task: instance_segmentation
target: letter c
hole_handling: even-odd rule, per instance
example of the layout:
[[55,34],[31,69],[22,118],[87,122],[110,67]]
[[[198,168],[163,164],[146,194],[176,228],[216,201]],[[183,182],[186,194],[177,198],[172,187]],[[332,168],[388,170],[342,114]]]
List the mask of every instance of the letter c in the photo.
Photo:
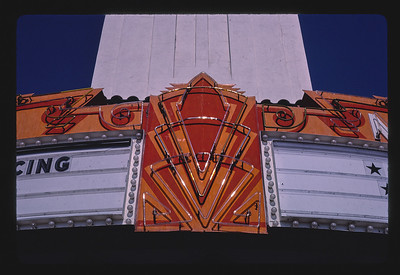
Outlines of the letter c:
[[[20,160],[22,161],[17,161],[16,166],[17,167],[25,164],[25,161]],[[19,175],[23,173],[23,171],[21,170],[17,170],[16,173],[16,175]]]

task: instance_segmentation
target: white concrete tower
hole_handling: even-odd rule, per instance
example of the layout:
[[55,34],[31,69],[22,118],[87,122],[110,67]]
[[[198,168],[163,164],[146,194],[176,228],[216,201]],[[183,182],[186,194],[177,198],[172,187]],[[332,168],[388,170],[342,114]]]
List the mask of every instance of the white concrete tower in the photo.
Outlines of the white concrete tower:
[[103,88],[106,96],[120,95],[124,98],[134,95],[141,99],[151,94],[156,95],[171,83],[185,83],[203,70],[221,84],[234,84],[249,96],[255,96],[258,102],[264,99],[270,99],[273,103],[284,98],[293,103],[304,95],[302,89],[312,89],[299,21],[297,15],[243,14],[181,14],[177,15],[170,14],[166,15],[106,15],[102,32],[92,83],[92,87]]

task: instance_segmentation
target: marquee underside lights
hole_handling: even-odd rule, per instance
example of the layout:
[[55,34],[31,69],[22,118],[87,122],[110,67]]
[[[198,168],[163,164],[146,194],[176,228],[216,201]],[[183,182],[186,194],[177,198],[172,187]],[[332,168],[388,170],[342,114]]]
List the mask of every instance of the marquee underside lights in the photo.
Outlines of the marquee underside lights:
[[21,95],[17,97],[16,185],[17,191],[17,229],[34,229],[91,226],[132,226],[132,231],[150,231],[239,232],[268,234],[268,227],[281,227],[319,229],[388,234],[388,201],[389,191],[387,153],[388,147],[387,100],[379,97],[365,98],[318,91],[304,91],[304,97],[295,104],[260,104],[252,97],[228,84],[219,84],[206,73],[200,73],[187,83],[174,84],[157,96],[150,96],[149,100],[108,104],[100,89],[89,88],[47,95]]

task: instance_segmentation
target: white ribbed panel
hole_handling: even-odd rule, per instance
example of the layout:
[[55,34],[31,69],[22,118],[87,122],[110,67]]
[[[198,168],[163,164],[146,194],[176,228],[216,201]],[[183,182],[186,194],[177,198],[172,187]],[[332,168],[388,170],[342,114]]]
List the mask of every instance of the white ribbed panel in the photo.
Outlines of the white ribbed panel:
[[205,71],[220,84],[235,84],[249,96],[255,96],[258,101],[269,98],[273,103],[283,98],[293,102],[303,97],[302,89],[312,89],[299,22],[297,15],[249,15],[239,14],[227,15],[215,14],[211,15],[203,14],[181,15],[106,15],[91,87],[103,88],[107,98],[117,94],[125,98],[134,94],[142,99],[151,94],[156,95],[171,83],[185,83],[201,71]]

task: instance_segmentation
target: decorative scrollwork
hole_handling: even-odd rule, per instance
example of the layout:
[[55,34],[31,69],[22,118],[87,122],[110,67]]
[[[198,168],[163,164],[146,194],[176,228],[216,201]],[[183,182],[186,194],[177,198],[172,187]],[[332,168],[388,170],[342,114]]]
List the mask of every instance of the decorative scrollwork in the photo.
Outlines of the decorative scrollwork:
[[[303,108],[303,116],[298,123],[294,124],[296,119],[295,112],[288,106],[276,104],[262,104],[262,115],[264,126],[264,130],[270,128],[275,128],[276,130],[283,129],[287,130],[292,129],[299,131],[302,129],[295,129],[300,127],[303,128],[305,124],[307,116],[307,108]],[[273,119],[276,125],[276,127],[270,123],[266,122],[266,113],[273,113]]]
[[291,109],[286,106],[283,106],[287,108],[287,110],[282,110],[284,109],[278,110],[275,114],[275,121],[279,126],[284,127],[289,127],[293,125],[294,123],[295,116]]
[[31,96],[26,96],[18,95],[16,99],[16,102],[17,106],[28,104],[32,101],[32,100]]
[[133,113],[128,108],[119,106],[116,108],[114,108],[118,106],[115,106],[111,111],[111,120],[115,125],[119,125],[120,126],[128,124],[129,122],[133,120]]
[[375,104],[380,107],[388,108],[388,99],[376,99],[376,103]]
[[[133,127],[141,126],[142,122],[143,114],[143,101],[132,103],[124,103],[116,104],[109,112],[109,117],[105,117],[103,113],[105,112],[105,108],[99,105],[99,117],[101,121],[103,126],[110,130],[114,130],[116,128],[120,128]],[[139,123],[133,123],[135,116],[134,112],[138,112],[140,116],[140,120]]]

